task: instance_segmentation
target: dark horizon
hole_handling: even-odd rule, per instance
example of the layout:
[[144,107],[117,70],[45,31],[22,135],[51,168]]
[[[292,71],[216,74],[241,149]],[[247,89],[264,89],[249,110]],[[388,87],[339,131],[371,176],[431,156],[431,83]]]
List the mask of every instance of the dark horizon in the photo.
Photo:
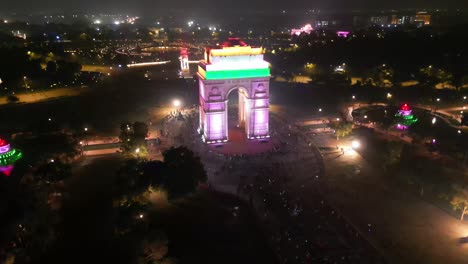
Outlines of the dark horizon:
[[41,1],[23,0],[13,1],[1,0],[0,2],[3,6],[2,11],[6,13],[44,13],[57,12],[68,13],[72,12],[93,13],[130,13],[138,15],[148,15],[155,14],[159,15],[169,9],[180,10],[188,8],[197,13],[205,11],[216,12],[216,10],[223,12],[242,12],[251,13],[256,10],[265,10],[269,11],[280,10],[320,9],[327,11],[348,11],[357,10],[370,11],[388,9],[468,9],[468,2],[464,2],[455,0],[431,0],[427,1],[419,0],[396,0],[391,2],[380,0],[356,0],[352,1],[340,0],[336,0],[328,1],[322,0],[306,3],[299,0],[292,0],[287,3],[280,1],[259,1],[253,2],[245,0],[234,1],[225,1],[203,0],[195,1],[183,0],[175,2],[140,0],[131,1],[117,0],[91,1],[93,0],[72,1],[50,0]]

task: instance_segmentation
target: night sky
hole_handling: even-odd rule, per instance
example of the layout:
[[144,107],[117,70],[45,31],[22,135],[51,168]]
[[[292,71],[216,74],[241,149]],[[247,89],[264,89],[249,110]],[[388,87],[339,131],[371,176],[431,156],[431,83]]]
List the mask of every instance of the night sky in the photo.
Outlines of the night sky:
[[142,14],[159,13],[158,10],[169,8],[181,8],[185,7],[196,8],[206,8],[227,9],[231,8],[246,9],[252,8],[269,9],[308,8],[345,9],[355,8],[364,9],[395,8],[468,8],[468,1],[464,0],[356,0],[311,0],[307,1],[301,0],[254,0],[238,0],[234,1],[230,0],[178,0],[174,1],[162,0],[41,0],[0,0],[0,9],[19,12],[42,11],[62,11],[71,12],[82,11],[117,12],[121,13],[128,12],[135,12]]

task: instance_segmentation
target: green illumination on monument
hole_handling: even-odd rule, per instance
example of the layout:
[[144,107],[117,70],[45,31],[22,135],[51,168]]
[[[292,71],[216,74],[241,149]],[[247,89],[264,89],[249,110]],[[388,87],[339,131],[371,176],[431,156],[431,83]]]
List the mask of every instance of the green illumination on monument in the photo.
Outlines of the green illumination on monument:
[[208,71],[204,74],[206,74],[205,78],[208,80],[223,79],[235,79],[242,78],[263,77],[268,77],[270,76],[270,72],[269,68],[265,68],[263,69],[257,69],[235,70],[213,71]]

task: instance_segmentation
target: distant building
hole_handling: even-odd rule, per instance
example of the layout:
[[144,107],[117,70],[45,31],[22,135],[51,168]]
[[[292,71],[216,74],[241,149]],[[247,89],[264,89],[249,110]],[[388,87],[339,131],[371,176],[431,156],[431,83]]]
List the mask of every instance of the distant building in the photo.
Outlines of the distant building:
[[296,35],[298,36],[303,33],[309,34],[314,30],[312,26],[310,25],[312,24],[306,24],[305,26],[299,29],[291,29],[291,35]]
[[417,23],[422,23],[424,25],[430,25],[431,23],[431,15],[426,12],[419,12],[415,15],[414,22]]
[[374,25],[387,25],[389,22],[389,17],[387,16],[374,16],[370,17],[370,23]]
[[14,31],[10,32],[14,35],[13,36],[24,39],[25,41],[27,37],[26,33],[21,32],[18,30],[19,31]]

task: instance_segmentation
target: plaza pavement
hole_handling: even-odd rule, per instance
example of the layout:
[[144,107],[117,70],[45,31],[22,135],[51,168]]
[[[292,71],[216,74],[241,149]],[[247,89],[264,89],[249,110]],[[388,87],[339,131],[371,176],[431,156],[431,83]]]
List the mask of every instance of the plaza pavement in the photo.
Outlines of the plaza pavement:
[[[400,189],[386,180],[380,170],[361,157],[357,152],[350,151],[342,155],[339,151],[334,154],[330,153],[324,156],[326,176],[325,178],[328,188],[324,193],[328,200],[355,226],[359,229],[386,258],[389,263],[449,263],[453,264],[462,263],[468,263],[468,245],[460,243],[460,238],[468,236],[468,223],[460,221],[437,207],[419,198]],[[338,145],[348,145],[351,143],[344,141],[337,142],[331,134],[320,134],[312,136],[308,135],[317,147],[334,147]],[[297,115],[283,111],[281,114],[294,120]],[[318,118],[311,115],[310,119]],[[305,117],[301,117],[302,123]]]

